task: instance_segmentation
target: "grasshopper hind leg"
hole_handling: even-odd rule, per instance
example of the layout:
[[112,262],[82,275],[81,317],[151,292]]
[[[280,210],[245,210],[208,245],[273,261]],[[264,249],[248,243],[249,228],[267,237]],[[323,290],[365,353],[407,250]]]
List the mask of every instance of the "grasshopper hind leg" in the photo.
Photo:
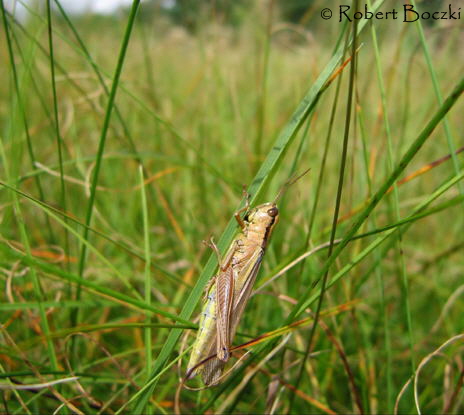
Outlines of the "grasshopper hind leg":
[[234,271],[232,265],[226,270],[218,275],[216,281],[216,297],[217,301],[216,314],[217,336],[217,344],[216,353],[219,360],[226,362],[229,358],[230,355],[229,350],[231,337],[230,332],[231,312],[234,299]]

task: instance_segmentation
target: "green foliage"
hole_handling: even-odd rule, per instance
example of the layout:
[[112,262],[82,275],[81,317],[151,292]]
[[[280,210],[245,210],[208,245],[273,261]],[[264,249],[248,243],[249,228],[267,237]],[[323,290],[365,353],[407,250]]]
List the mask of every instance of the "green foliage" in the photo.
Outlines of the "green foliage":
[[[353,82],[349,80],[350,63],[332,79],[351,51],[349,27],[317,18],[322,2],[276,2],[245,2],[185,0],[172,3],[142,2],[136,18],[134,7],[116,16],[67,16],[57,2],[53,13],[37,12],[25,25],[2,13],[0,53],[0,218],[1,413],[174,413],[178,402],[181,413],[354,413],[392,413],[397,401],[400,413],[417,413],[416,404],[426,413],[462,413],[462,292],[463,160],[459,139],[464,111],[460,22],[445,31],[398,22],[359,21],[359,48]],[[232,215],[242,204],[242,186],[247,185],[252,205],[273,199],[286,179],[311,167],[311,172],[289,188],[279,202],[281,215],[268,248],[256,288],[236,337],[236,346],[278,329],[280,334],[245,349],[251,351],[219,386],[204,391],[176,390],[183,375],[204,287],[215,271],[216,256],[200,242],[213,235],[223,252],[237,229]],[[333,219],[349,104],[352,114],[337,230],[331,256],[327,250]],[[307,350],[313,314],[321,294],[321,278],[328,270],[328,281],[311,350]],[[419,368],[416,403],[413,382],[401,393],[403,387]],[[285,38],[286,20],[303,41]],[[353,88],[354,103],[346,103],[349,87]],[[428,361],[422,360],[441,346],[440,353]],[[372,7],[391,8],[393,3],[377,3]],[[404,183],[400,181],[416,171],[416,178]],[[233,351],[233,364],[245,351]]]

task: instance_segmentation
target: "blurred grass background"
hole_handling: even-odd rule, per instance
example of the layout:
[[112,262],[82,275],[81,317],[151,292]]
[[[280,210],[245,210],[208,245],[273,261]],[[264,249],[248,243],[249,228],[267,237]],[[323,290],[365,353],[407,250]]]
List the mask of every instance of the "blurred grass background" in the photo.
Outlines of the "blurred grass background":
[[[464,410],[462,386],[464,376],[462,348],[463,198],[461,146],[463,103],[452,101],[446,120],[438,108],[452,90],[462,93],[463,20],[423,21],[407,24],[399,20],[376,20],[365,26],[359,36],[354,81],[350,82],[349,63],[327,88],[320,89],[311,109],[301,100],[320,75],[327,80],[333,72],[326,66],[336,50],[345,52],[337,67],[352,53],[344,42],[353,26],[337,22],[337,2],[268,0],[245,2],[176,0],[171,2],[145,1],[111,15],[69,14],[60,2],[36,2],[17,20],[10,2],[2,2],[0,89],[1,144],[0,149],[0,275],[2,280],[0,368],[3,413],[71,412],[108,413],[130,410],[146,413],[174,413],[176,400],[182,413],[391,413],[397,409],[402,413],[458,413]],[[213,234],[225,246],[235,228],[225,227],[242,200],[242,185],[251,186],[254,203],[272,200],[290,175],[311,168],[311,172],[288,190],[280,204],[280,216],[257,283],[258,287],[304,253],[326,244],[330,240],[349,106],[351,123],[336,238],[345,238],[353,224],[360,223],[358,234],[381,231],[352,241],[332,260],[320,319],[306,360],[311,324],[284,329],[290,336],[250,348],[252,356],[220,386],[205,391],[176,390],[186,365],[186,356],[178,370],[176,358],[193,339],[196,316],[203,286],[212,272],[215,258],[201,242]],[[288,316],[311,317],[303,308],[316,309],[317,287],[311,288],[327,266],[327,249],[321,249],[290,268],[249,301],[235,345],[289,324]],[[436,128],[400,174],[399,180],[419,171],[418,176],[383,195],[370,217],[363,217],[369,199],[389,178],[402,156],[428,123]],[[286,128],[296,108],[306,108],[301,127]],[[448,2],[418,2],[418,10],[447,10]],[[279,136],[287,139],[277,162],[268,162]],[[332,20],[322,20],[319,12],[326,6],[335,11]],[[379,10],[401,9],[395,2],[384,1]],[[437,359],[422,360],[448,341]],[[80,377],[61,384],[46,385],[73,376]],[[350,85],[355,97],[347,103]],[[172,330],[176,319],[183,331]]]

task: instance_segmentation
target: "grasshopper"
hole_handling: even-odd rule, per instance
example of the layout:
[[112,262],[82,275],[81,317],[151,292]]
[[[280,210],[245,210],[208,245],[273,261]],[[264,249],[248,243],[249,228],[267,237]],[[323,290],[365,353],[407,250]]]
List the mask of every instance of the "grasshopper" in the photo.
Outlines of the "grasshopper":
[[[275,202],[266,203],[249,210],[248,200],[247,206],[234,215],[240,227],[240,231],[231,244],[224,259],[219,261],[219,270],[206,289],[206,300],[201,313],[199,329],[188,366],[186,378],[190,379],[201,372],[204,384],[208,385],[216,383],[221,376],[224,367],[230,356],[229,348],[250,295],[264,255],[266,247],[273,229],[278,221],[279,213]],[[244,209],[247,213],[243,220],[240,215]],[[218,248],[211,242],[213,248],[219,256]]]
[[[285,189],[307,173],[307,169],[303,174],[285,183],[280,190],[274,202],[264,203],[250,210],[248,195],[246,201],[246,206],[234,214],[235,218],[240,228],[239,232],[232,242],[225,256],[222,260],[215,244],[211,241],[211,245],[218,257],[218,271],[207,286],[204,304],[201,313],[198,333],[191,354],[186,374],[187,381],[200,373],[205,385],[217,384],[221,377],[224,367],[230,356],[229,350],[239,322],[249,298],[273,230],[279,219],[279,212],[276,204]],[[246,210],[243,220],[240,214]]]

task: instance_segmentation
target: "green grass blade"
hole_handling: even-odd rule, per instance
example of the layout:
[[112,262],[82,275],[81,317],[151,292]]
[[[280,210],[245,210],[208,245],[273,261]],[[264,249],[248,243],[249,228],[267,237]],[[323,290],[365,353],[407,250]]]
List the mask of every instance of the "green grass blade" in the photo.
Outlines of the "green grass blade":
[[[48,34],[50,73],[53,102],[53,114],[54,128],[56,136],[56,143],[60,176],[61,207],[65,211],[67,211],[66,197],[66,193],[64,177],[62,139],[60,131],[60,125],[58,109],[58,101],[56,87],[55,65],[53,40],[52,23],[50,0],[46,0],[47,18],[47,24]],[[65,243],[64,252],[69,255],[69,237],[68,232],[65,231]]]
[[[145,259],[145,265],[144,272],[145,280],[144,284],[145,298],[145,302],[149,307],[151,304],[151,264],[150,241],[150,236],[148,216],[147,202],[144,179],[143,168],[140,164],[139,169],[141,191],[141,200],[143,220],[144,241]],[[147,313],[146,320],[146,324],[149,326],[144,330],[145,344],[145,357],[146,361],[145,365],[147,373],[147,378],[150,375],[152,367],[152,358],[151,354],[152,344],[151,340],[152,332],[150,327],[151,321],[151,316]]]

